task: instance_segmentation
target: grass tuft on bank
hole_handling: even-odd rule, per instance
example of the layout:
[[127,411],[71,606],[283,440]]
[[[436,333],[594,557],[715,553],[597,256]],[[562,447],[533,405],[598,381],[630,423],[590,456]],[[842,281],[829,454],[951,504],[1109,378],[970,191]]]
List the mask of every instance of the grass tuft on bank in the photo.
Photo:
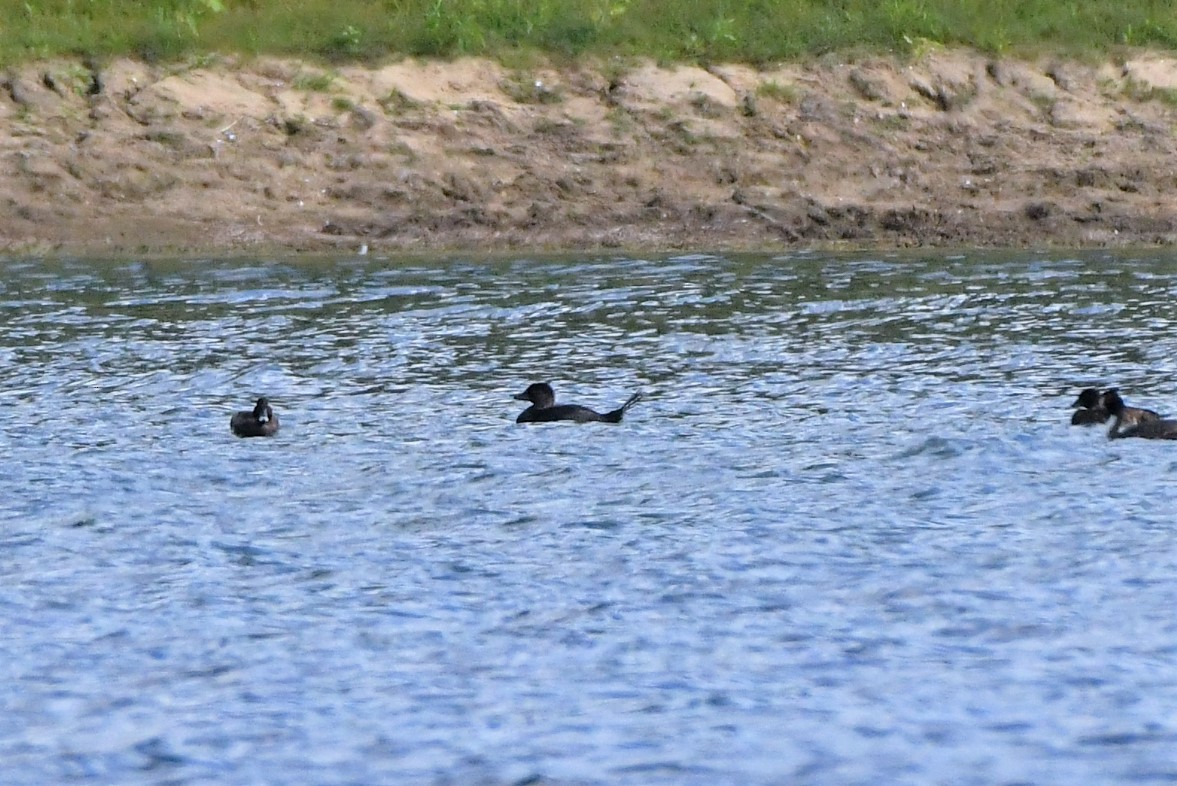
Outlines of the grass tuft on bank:
[[1059,53],[1079,57],[1102,56],[1124,47],[1177,49],[1177,17],[1168,0],[781,0],[452,0],[145,0],[0,0],[0,64],[68,56],[94,57],[131,56],[153,62],[177,61],[212,54],[316,56],[333,62],[374,61],[405,55],[448,58],[472,54],[503,58],[528,52],[557,57],[643,55],[664,61],[769,63],[837,52],[916,54],[934,46],[964,46],[995,54]]

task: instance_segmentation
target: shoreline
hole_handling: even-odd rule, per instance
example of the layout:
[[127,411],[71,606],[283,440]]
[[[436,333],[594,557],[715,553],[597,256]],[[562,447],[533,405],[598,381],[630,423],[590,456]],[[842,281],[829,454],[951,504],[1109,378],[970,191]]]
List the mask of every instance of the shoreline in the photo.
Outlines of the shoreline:
[[1002,60],[962,51],[934,51],[914,63],[878,57],[847,63],[827,59],[763,70],[737,65],[661,67],[642,61],[520,70],[479,59],[327,69],[293,60],[220,60],[198,67],[161,67],[120,59],[93,71],[74,61],[32,64],[8,71],[0,85],[1,253],[38,255],[324,253],[369,249],[371,253],[558,251],[776,251],[797,248],[1121,248],[1177,244],[1177,57],[1145,52],[1122,63]]

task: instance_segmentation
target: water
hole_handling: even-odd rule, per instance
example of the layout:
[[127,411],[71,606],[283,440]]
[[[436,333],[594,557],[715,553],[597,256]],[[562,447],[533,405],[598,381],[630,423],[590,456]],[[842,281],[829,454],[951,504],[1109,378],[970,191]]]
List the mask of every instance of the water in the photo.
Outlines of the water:
[[[1177,257],[967,255],[617,259],[2,262],[0,282],[0,758],[3,783],[626,784],[1140,783],[1177,781],[1177,555],[1171,490],[1177,445],[1139,440],[1108,442],[1100,430],[1069,427],[1069,405],[1082,386],[1118,384],[1129,402],[1176,412]],[[621,425],[515,427],[516,393],[533,380],[552,380],[561,400],[609,410],[640,389],[646,394]],[[276,439],[235,440],[228,419],[262,393],[270,397],[284,424]]]

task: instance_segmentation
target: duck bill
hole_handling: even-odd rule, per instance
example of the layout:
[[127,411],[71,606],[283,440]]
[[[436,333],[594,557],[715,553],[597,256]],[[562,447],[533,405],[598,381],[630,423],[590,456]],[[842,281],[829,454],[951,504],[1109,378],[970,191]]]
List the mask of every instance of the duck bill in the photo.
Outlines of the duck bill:
[[514,395],[513,398],[515,400],[524,401],[528,401],[530,400],[526,392],[525,392]]

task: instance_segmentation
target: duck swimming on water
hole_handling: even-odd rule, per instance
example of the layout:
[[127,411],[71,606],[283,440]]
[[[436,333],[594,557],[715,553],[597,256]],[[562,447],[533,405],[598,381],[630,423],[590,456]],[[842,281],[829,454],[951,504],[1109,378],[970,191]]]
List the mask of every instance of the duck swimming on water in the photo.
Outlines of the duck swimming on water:
[[279,420],[265,397],[259,397],[253,411],[239,411],[232,416],[230,424],[233,434],[239,437],[258,437],[271,436],[277,433],[280,425]]
[[1103,406],[1100,391],[1095,388],[1087,388],[1082,391],[1072,405],[1076,410],[1071,419],[1071,425],[1092,425],[1105,423],[1111,416]]
[[637,393],[630,397],[621,407],[606,413],[599,413],[589,408],[577,405],[556,405],[554,391],[549,383],[533,383],[523,392],[514,396],[516,400],[528,401],[532,404],[518,416],[516,423],[536,423],[566,421],[581,423],[592,422],[620,423],[626,411],[641,399],[641,394]]
[[[1108,434],[1109,439],[1136,437],[1140,438],[1177,440],[1177,420],[1163,420],[1154,412],[1126,406],[1116,389],[1111,389],[1102,393],[1101,402],[1114,420]],[[1143,419],[1136,413],[1147,413]],[[1133,420],[1129,421],[1130,416]]]

